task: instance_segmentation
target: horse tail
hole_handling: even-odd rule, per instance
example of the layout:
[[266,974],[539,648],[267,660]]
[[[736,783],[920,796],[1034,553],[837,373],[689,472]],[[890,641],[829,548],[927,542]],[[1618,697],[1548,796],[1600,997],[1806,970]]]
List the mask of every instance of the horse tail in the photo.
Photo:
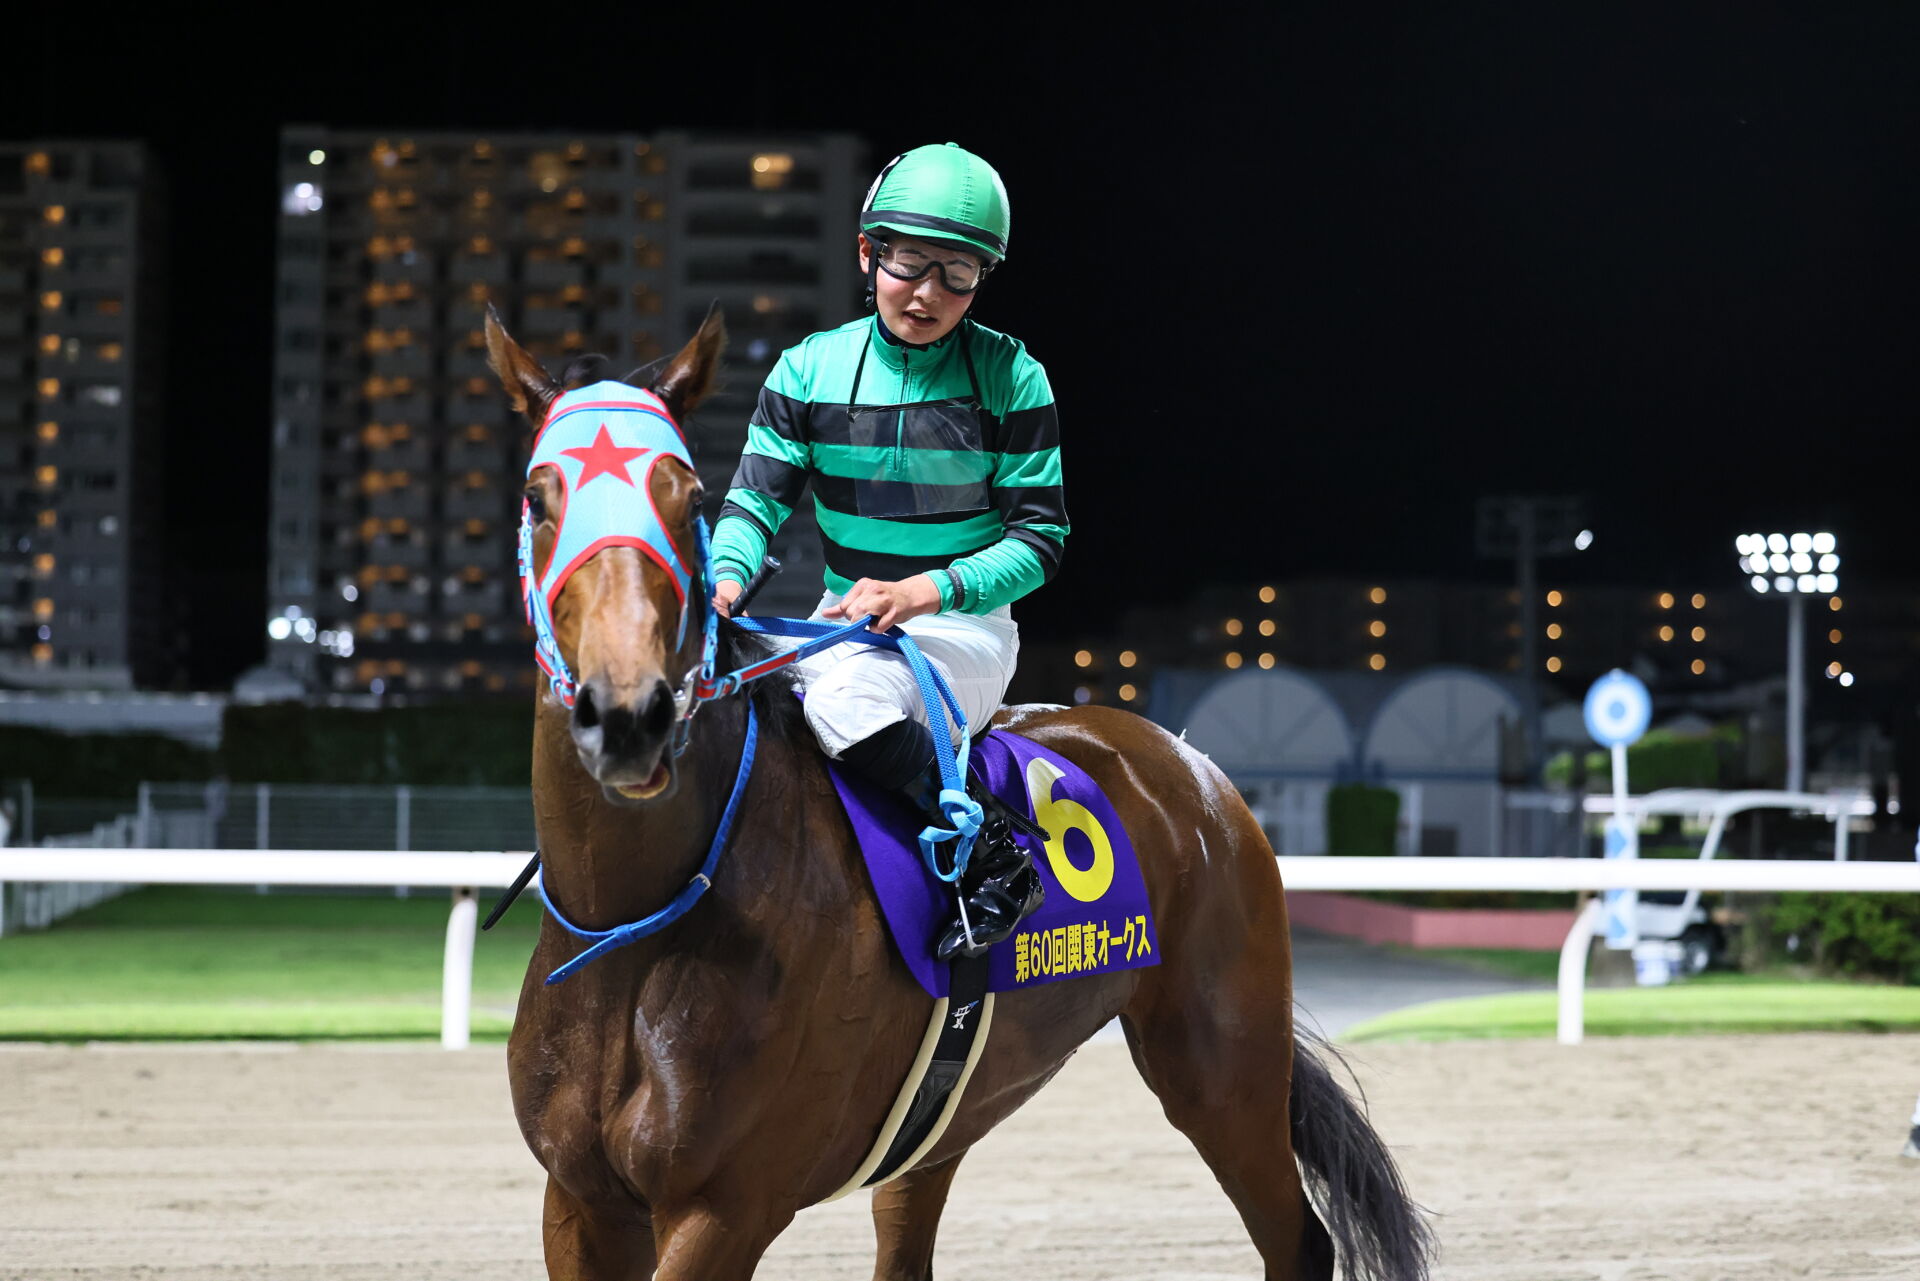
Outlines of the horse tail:
[[1290,1130],[1293,1149],[1316,1201],[1324,1207],[1325,1224],[1352,1281],[1426,1281],[1433,1244],[1429,1227],[1410,1196],[1394,1160],[1355,1099],[1334,1077],[1321,1056],[1346,1064],[1326,1042],[1296,1026],[1290,1105]]

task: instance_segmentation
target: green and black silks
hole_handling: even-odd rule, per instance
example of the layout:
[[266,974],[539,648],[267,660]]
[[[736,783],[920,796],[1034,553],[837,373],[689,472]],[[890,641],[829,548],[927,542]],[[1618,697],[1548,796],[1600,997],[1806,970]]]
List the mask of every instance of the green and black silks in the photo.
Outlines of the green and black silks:
[[811,482],[827,565],[824,585],[841,594],[862,577],[892,582],[926,572],[941,590],[942,608],[982,614],[1026,595],[1057,570],[1069,526],[1064,509],[1057,415],[1045,372],[1017,340],[966,320],[942,341],[920,349],[898,342],[871,316],[810,337],[783,354],[758,398],[745,450],[714,534],[716,575],[744,582]]

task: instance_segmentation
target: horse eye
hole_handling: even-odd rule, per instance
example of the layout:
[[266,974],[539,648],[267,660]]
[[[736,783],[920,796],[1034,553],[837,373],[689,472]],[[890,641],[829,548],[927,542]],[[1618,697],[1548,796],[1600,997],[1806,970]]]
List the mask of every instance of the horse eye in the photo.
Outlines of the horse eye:
[[524,497],[526,503],[529,519],[536,525],[544,523],[547,517],[546,509],[543,495],[537,490],[530,489],[525,492]]

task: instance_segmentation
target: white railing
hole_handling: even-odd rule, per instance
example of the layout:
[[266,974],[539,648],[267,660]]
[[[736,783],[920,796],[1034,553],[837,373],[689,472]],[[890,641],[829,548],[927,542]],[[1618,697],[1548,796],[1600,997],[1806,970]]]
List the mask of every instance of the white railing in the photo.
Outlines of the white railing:
[[[1876,863],[1784,860],[1718,861],[1657,859],[1341,858],[1278,857],[1283,883],[1291,890],[1360,891],[1591,891],[1920,892],[1920,862]],[[1595,898],[1581,911],[1560,952],[1558,1038],[1562,1044],[1578,1044],[1583,1038],[1583,1003],[1587,953],[1601,916],[1601,901]]]
[[[530,854],[480,852],[260,851],[0,848],[0,881],[280,885],[445,887],[454,891],[443,966],[442,1045],[462,1049],[470,1036],[471,980],[478,888],[506,888],[524,866]],[[1293,890],[1581,891],[1642,890],[1877,892],[1920,893],[1920,862],[1716,861],[1651,859],[1373,858],[1287,856],[1276,859],[1284,885]],[[1576,1045],[1583,1037],[1583,999],[1587,952],[1600,917],[1598,899],[1581,913],[1562,948],[1559,976],[1559,1040]]]
[[244,851],[198,849],[0,848],[0,882],[279,885],[354,887],[431,887],[451,889],[453,898],[443,961],[441,1045],[451,1049],[465,1048],[470,1038],[473,953],[479,888],[507,888],[529,860],[531,853],[461,852],[389,852],[356,850]]

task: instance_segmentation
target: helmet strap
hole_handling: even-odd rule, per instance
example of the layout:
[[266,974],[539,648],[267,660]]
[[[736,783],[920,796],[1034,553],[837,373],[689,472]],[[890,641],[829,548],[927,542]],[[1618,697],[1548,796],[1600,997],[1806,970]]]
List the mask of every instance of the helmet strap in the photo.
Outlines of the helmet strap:
[[864,304],[866,310],[877,312],[877,277],[879,270],[879,259],[883,246],[881,241],[868,232],[867,237],[869,248],[869,262],[866,294]]

